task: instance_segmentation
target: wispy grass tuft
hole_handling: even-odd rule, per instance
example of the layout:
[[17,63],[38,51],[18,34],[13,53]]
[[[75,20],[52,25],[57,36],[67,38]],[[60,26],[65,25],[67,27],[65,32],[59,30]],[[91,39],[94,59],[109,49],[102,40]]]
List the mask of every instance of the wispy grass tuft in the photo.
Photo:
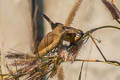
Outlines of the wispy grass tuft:
[[77,0],[77,1],[74,5],[70,12],[69,13],[69,14],[65,22],[65,26],[70,26],[70,25],[72,22],[75,16],[77,11],[78,11],[79,7],[82,2],[82,0]]

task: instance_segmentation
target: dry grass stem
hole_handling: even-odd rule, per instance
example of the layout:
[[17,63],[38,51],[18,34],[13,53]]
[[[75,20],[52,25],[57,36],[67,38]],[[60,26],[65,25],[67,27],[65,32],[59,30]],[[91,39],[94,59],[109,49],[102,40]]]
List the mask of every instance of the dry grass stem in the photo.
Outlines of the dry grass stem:
[[70,12],[69,13],[69,14],[65,22],[65,26],[70,26],[70,25],[72,22],[75,16],[77,11],[78,11],[79,7],[82,2],[82,0],[77,0],[77,1],[74,5]]
[[64,80],[64,76],[63,67],[61,67],[59,66],[57,70],[57,74],[58,80]]

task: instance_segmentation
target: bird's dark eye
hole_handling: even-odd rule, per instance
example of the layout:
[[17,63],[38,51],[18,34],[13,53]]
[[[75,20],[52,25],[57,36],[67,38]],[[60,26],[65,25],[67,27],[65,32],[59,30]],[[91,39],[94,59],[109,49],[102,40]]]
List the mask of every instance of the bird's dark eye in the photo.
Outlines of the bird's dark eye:
[[65,29],[64,25],[62,28],[63,29]]
[[55,28],[59,25],[64,25],[60,23],[56,23],[52,26]]

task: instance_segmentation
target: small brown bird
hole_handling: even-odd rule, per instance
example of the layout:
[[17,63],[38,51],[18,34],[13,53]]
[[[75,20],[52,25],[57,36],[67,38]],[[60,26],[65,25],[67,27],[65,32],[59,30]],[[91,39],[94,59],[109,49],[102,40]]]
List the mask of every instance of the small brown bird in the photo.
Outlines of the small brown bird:
[[45,15],[43,15],[46,20],[48,21],[51,26],[53,30],[53,31],[50,32],[43,38],[38,47],[38,50],[39,56],[42,56],[40,57],[44,56],[55,48],[61,43],[63,42],[63,40],[70,42],[71,44],[75,42],[81,38],[83,34],[84,33],[80,30],[75,28],[69,27],[67,27],[60,23],[54,23]]
[[[64,40],[69,42],[74,43],[75,42],[83,36],[83,34],[84,34],[82,30],[71,27],[65,26],[64,25],[62,26],[66,28],[70,30],[66,33]],[[48,15],[47,17],[44,13],[43,16],[48,22],[51,26],[52,30],[53,29],[59,24],[62,24],[60,23],[53,23],[52,19],[51,21],[49,17],[48,19]]]
[[[66,32],[65,34],[63,34],[64,35],[64,38],[62,40],[64,40],[70,42],[70,46],[67,47],[75,46],[72,49],[70,49],[69,53],[71,53],[72,54],[72,63],[76,57],[77,56],[78,52],[82,45],[83,42],[83,40],[80,40],[84,34],[82,30],[71,27],[68,27],[68,26],[61,25],[65,28],[69,29],[69,31]],[[54,30],[54,28],[59,27],[57,25],[62,23],[53,23],[53,21],[52,20],[50,20],[50,18],[47,17],[44,13],[43,17],[48,21],[48,23],[51,25],[51,27]],[[67,59],[66,57],[68,56],[65,56],[66,55],[66,53],[63,54],[64,55],[63,58],[66,58]],[[77,44],[78,41],[78,44]],[[80,41],[79,41],[80,40]],[[62,51],[62,50],[61,51]],[[64,51],[64,50],[63,50]],[[62,52],[61,52],[62,53]]]
[[50,32],[43,38],[38,47],[38,52],[40,57],[45,55],[49,52],[51,51],[58,46],[58,44],[64,40],[65,36],[65,35],[69,29],[68,29],[62,26],[64,25],[61,24],[60,24],[56,25],[57,26],[53,29],[54,30]]

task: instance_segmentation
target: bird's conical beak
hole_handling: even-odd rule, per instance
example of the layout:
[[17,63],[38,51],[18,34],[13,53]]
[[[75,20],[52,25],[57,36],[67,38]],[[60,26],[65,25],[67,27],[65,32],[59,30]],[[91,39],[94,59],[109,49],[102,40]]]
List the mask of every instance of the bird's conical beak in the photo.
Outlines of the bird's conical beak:
[[81,36],[76,35],[75,37],[75,41],[79,40]]
[[79,30],[81,31],[78,33],[76,33],[75,40],[76,41],[80,39],[84,34],[83,31]]

